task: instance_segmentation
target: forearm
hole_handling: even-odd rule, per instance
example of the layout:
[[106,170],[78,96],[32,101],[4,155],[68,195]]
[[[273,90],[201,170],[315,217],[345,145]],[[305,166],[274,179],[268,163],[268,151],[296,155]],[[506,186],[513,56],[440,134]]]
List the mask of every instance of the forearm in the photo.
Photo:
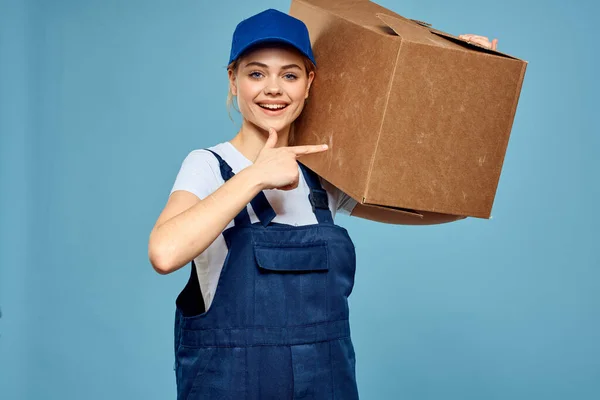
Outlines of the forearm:
[[251,200],[261,189],[261,183],[251,169],[247,168],[234,176],[212,194],[181,213],[156,226],[151,233],[149,241],[149,257],[152,264],[159,273],[167,274],[181,268],[208,248],[234,218]]

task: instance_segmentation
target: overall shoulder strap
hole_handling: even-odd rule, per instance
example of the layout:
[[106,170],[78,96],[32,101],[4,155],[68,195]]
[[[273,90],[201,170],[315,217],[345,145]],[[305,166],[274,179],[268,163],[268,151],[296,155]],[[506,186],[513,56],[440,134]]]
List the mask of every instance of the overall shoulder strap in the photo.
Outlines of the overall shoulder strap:
[[[267,199],[264,193],[261,191],[250,202],[255,213],[263,226],[267,226],[272,221],[276,214]],[[227,181],[235,175],[232,169],[222,157],[212,150],[206,149],[212,153],[217,159],[219,162],[221,173],[223,180]],[[234,220],[236,225],[250,225],[250,219],[246,208],[243,208]]]
[[310,191],[308,197],[315,215],[319,223],[327,223],[332,224],[333,220],[331,212],[328,205],[328,196],[326,191],[322,187],[318,175],[304,165],[300,163],[299,164]]

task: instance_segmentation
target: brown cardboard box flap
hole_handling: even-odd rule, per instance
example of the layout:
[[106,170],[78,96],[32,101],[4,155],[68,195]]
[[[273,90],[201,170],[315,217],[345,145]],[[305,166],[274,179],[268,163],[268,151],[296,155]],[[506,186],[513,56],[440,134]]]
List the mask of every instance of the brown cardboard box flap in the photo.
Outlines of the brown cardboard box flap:
[[[480,51],[500,56],[517,59],[514,57],[496,50],[489,49],[479,44],[467,41],[456,36],[433,28],[431,24],[417,20],[411,19],[400,18],[377,12],[376,16],[383,22],[397,35],[409,41],[411,37],[407,37],[407,30],[405,26],[413,23],[418,25],[418,29],[424,29],[428,31],[433,35],[439,36],[447,40],[436,40],[435,37],[424,36],[420,30],[417,36],[420,40],[418,42],[425,44],[442,46],[464,51],[473,50]],[[429,42],[422,38],[428,38]]]

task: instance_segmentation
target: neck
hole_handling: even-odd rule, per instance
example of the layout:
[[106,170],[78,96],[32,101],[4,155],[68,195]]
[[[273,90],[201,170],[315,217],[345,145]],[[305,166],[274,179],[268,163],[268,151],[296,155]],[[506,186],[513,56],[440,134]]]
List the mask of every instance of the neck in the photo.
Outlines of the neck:
[[[261,128],[244,119],[239,133],[229,142],[248,159],[254,161],[266,143],[268,136],[268,131]],[[288,146],[290,127],[289,125],[282,130],[277,132],[278,138],[276,147]]]

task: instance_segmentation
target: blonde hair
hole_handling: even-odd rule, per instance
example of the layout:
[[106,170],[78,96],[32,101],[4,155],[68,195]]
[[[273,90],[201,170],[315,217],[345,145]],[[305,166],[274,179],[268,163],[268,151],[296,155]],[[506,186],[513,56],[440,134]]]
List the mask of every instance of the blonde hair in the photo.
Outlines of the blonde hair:
[[[235,107],[234,96],[231,91],[229,84],[228,86],[228,93],[226,103],[229,117],[233,122],[233,118],[231,116],[231,107],[234,107],[239,114],[240,110]],[[308,76],[312,72],[316,72],[316,67],[308,57],[302,56],[306,74]],[[227,72],[231,71],[234,76],[237,72],[239,65],[239,61],[241,58],[240,56],[239,58],[230,63],[227,67]],[[288,143],[293,146],[294,142],[294,123],[292,123],[290,127],[290,132],[288,138]],[[305,106],[306,105],[308,98],[305,102]]]

